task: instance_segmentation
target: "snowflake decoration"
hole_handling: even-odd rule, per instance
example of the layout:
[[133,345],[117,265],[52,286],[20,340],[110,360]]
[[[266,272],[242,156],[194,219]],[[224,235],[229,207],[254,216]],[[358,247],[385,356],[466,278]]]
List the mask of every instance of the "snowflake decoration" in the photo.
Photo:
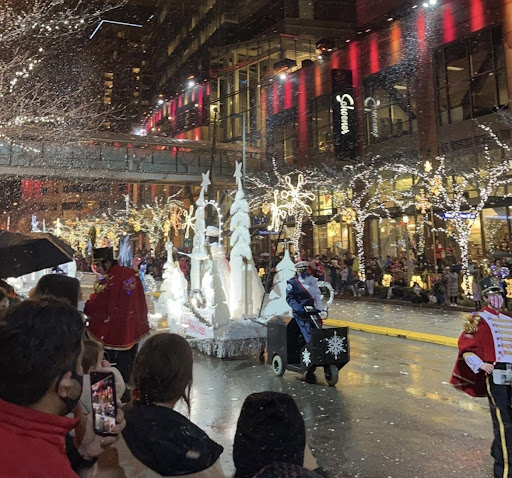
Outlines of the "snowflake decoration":
[[292,184],[290,176],[285,176],[285,185],[286,189],[280,191],[280,196],[287,206],[289,215],[295,215],[297,210],[304,210],[308,216],[312,214],[312,207],[305,201],[312,201],[315,199],[315,195],[311,192],[304,189],[304,177],[301,173],[297,179],[297,184],[296,186]]
[[189,238],[190,229],[194,230],[195,226],[195,223],[194,208],[195,207],[191,206],[189,211],[183,211],[183,221],[181,227],[185,232],[185,238]]
[[311,353],[309,350],[305,350],[302,352],[302,356],[303,362],[307,368],[311,363]]
[[338,356],[343,352],[346,352],[346,337],[341,337],[337,335],[337,331],[334,331],[334,335],[330,338],[326,339],[327,341],[328,351],[327,349],[326,353],[330,353],[335,356],[335,360],[338,360]]

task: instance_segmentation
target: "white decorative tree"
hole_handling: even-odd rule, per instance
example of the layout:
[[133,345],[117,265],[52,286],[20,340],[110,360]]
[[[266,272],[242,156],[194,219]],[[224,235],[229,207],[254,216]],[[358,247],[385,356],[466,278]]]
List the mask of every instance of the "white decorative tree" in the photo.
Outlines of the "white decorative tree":
[[230,294],[229,303],[232,318],[240,318],[254,315],[263,294],[263,289],[255,267],[250,246],[251,240],[249,229],[250,227],[249,206],[242,187],[242,163],[236,162],[235,176],[238,187],[235,198],[230,210],[231,217],[230,228],[232,233],[230,241],[231,248],[230,261],[231,268],[230,279]]
[[119,241],[119,245],[118,260],[120,265],[126,267],[133,267],[133,253],[130,241],[130,235],[125,234],[120,237]]
[[205,202],[204,195],[211,182],[209,178],[210,170],[206,173],[202,173],[202,179],[200,195],[196,203],[194,230],[193,247],[191,257],[191,271],[190,275],[191,283],[191,290],[201,289],[202,270],[201,267],[203,261],[208,257],[205,245],[205,231],[206,227],[205,220]]
[[[365,268],[364,233],[367,219],[374,217],[380,217],[384,214],[388,214],[386,202],[390,200],[386,189],[389,182],[383,177],[382,172],[376,164],[378,157],[368,161],[362,162],[355,165],[344,165],[342,169],[326,167],[326,178],[323,182],[321,189],[333,195],[332,198],[333,206],[337,208],[338,212],[332,219],[341,216],[346,218],[348,222],[352,222],[356,230],[356,243],[361,279],[365,280]],[[313,176],[319,172],[309,172]]]
[[[500,187],[504,187],[510,180],[507,174],[507,165],[505,161],[494,161],[486,145],[484,152],[484,166],[480,169],[465,170],[464,165],[459,161],[455,164],[448,165],[445,157],[437,158],[434,170],[429,174],[425,172],[421,173],[434,208],[444,212],[439,216],[445,219],[447,226],[444,230],[455,239],[460,249],[462,268],[466,290],[470,290],[469,255],[468,247],[471,231],[482,211],[487,205],[489,197],[493,196]],[[468,190],[472,190],[472,197],[469,196]]]
[[285,250],[283,259],[277,264],[273,287],[269,295],[269,300],[264,309],[262,314],[266,320],[269,320],[277,315],[291,316],[291,309],[286,300],[286,293],[287,281],[294,277],[296,273],[295,265],[291,259],[288,247]]
[[161,293],[156,307],[160,313],[167,315],[169,327],[173,332],[181,332],[179,326],[183,313],[183,308],[187,301],[187,282],[180,268],[174,266],[173,255],[173,243],[168,239],[165,245],[167,253],[167,259],[164,265],[163,280],[160,289]]

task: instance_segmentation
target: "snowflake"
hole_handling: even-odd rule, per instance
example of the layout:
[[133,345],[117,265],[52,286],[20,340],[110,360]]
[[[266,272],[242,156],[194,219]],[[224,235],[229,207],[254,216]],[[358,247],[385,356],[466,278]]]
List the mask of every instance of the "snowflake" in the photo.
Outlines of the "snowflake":
[[302,353],[302,355],[303,361],[307,368],[311,363],[311,354],[309,350],[304,350]]
[[337,335],[337,331],[334,331],[334,335],[331,338],[327,339],[328,345],[328,349],[325,354],[330,353],[335,356],[335,360],[338,360],[338,356],[343,352],[346,352],[346,337],[341,337]]

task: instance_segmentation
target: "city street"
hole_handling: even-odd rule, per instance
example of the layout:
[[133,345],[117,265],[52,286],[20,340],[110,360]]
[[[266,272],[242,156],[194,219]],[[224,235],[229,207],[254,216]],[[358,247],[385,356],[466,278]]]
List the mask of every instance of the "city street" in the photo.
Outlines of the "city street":
[[321,369],[317,371],[318,385],[310,385],[297,380],[297,374],[286,372],[283,378],[275,377],[268,366],[253,360],[220,360],[196,354],[191,419],[225,447],[223,465],[226,473],[232,473],[231,450],[239,412],[245,397],[253,392],[271,390],[289,393],[295,398],[305,417],[308,441],[320,463],[334,477],[345,476],[363,478],[397,477],[408,478],[416,477],[443,478],[449,477],[484,478],[492,476],[492,459],[488,456],[493,434],[486,399],[473,399],[452,389],[448,382],[456,355],[456,349],[383,336],[354,332],[351,336],[352,361],[340,372],[340,380],[336,388],[327,388]]

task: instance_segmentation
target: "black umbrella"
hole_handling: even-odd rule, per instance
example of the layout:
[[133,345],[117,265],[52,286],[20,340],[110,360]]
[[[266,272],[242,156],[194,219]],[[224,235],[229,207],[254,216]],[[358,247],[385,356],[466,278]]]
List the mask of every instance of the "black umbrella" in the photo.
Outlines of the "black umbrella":
[[0,231],[0,278],[17,277],[47,268],[49,268],[72,261],[74,252],[73,249],[52,234],[40,233],[21,234],[4,231]]

